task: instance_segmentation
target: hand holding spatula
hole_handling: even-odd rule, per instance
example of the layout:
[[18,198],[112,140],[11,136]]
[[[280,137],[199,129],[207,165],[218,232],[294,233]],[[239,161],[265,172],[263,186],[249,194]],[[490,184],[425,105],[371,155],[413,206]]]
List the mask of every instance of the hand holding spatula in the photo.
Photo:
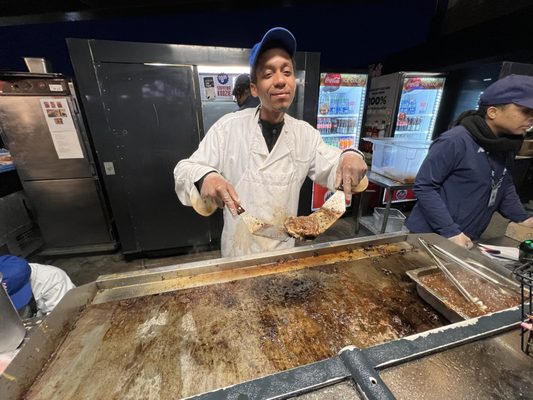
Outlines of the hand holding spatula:
[[[324,232],[346,212],[346,198],[342,186],[323,204],[321,208],[308,216],[294,217],[290,217],[286,219],[283,225],[276,225],[268,223],[248,213],[241,205],[237,205],[237,213],[246,225],[250,233],[259,236],[267,237],[275,240],[286,241],[291,237],[303,239],[311,239],[316,237]],[[192,191],[191,196],[194,209],[202,215],[207,216],[212,214],[217,209],[217,205],[211,198],[201,198],[196,191]],[[368,186],[368,180],[365,175],[357,185],[351,187],[351,193],[359,193],[364,191]]]
[[[326,231],[339,218],[346,212],[346,203],[345,194],[340,187],[323,205],[321,208],[308,216],[294,217],[287,218],[282,226],[278,225],[269,224],[249,214],[241,207],[238,211],[252,234],[282,241],[286,241],[291,237],[302,239],[311,239],[316,237]],[[368,186],[368,179],[364,176],[360,183],[351,189],[353,193],[359,193],[365,190]]]
[[[346,211],[346,195],[341,186],[323,205],[323,206],[309,216],[294,217],[290,217],[285,221],[284,225],[289,235],[296,238],[311,239],[316,237],[324,232],[336,222]],[[368,186],[368,180],[365,176],[356,186],[351,189],[351,193],[359,193],[364,191]]]

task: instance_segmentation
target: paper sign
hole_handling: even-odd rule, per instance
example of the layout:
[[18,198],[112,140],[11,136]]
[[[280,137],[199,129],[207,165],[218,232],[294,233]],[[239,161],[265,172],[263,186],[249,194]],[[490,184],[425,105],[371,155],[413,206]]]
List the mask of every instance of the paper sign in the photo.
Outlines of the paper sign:
[[217,74],[211,74],[199,73],[199,79],[201,88],[200,92],[202,101],[233,101],[233,97],[232,93],[235,80],[239,74],[230,74],[221,72]]
[[40,98],[41,107],[51,135],[53,143],[59,159],[67,159],[84,158],[81,146],[71,113],[67,102],[67,98],[63,97],[53,97],[49,98]]
[[49,84],[49,87],[50,91],[55,92],[62,92],[64,90],[62,85],[60,84]]

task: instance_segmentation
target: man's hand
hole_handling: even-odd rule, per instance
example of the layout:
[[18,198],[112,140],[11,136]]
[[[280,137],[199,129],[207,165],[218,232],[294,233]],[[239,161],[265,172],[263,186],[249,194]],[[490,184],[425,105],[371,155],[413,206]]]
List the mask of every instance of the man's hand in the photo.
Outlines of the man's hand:
[[471,249],[473,247],[473,243],[469,237],[462,233],[461,233],[457,235],[449,238],[447,239],[458,245],[467,249]]
[[365,176],[367,169],[367,164],[359,154],[353,151],[348,151],[341,155],[341,157],[338,168],[336,172],[335,188],[339,188],[342,184],[347,200],[350,199],[353,192],[352,188],[356,187],[360,181]]
[[530,228],[533,228],[533,217],[531,217],[527,219],[526,220],[519,223],[521,225],[523,225]]
[[237,216],[237,208],[240,204],[240,201],[236,192],[232,184],[230,183],[219,174],[214,172],[204,176],[200,194],[202,198],[212,198],[217,204],[219,208],[224,208],[226,205],[233,216]]

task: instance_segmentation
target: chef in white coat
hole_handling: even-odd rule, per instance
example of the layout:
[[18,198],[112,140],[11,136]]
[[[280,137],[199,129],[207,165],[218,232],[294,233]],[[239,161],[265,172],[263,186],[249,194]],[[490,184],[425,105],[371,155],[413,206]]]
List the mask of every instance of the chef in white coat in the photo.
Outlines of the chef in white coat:
[[250,58],[252,94],[260,99],[260,106],[225,115],[213,125],[190,158],[181,160],[174,169],[175,187],[178,198],[184,205],[191,206],[202,199],[214,202],[224,210],[224,226],[221,242],[222,257],[236,256],[286,248],[294,246],[294,238],[284,242],[250,234],[243,220],[236,212],[240,205],[250,214],[268,223],[282,225],[286,218],[297,214],[300,188],[307,176],[316,182],[331,189],[343,186],[347,197],[351,196],[351,189],[356,186],[366,173],[367,167],[362,154],[356,149],[340,150],[324,143],[318,131],[306,122],[294,118],[285,114],[295,97],[296,83],[293,57],[296,50],[296,41],[292,33],[283,28],[277,27],[268,31],[261,41],[252,48]]
[[0,272],[2,275],[2,282],[13,304],[22,318],[27,318],[35,316],[43,316],[49,314],[55,307],[69,290],[75,287],[66,273],[62,270],[54,266],[35,263],[28,263],[25,259],[11,255],[0,255]]

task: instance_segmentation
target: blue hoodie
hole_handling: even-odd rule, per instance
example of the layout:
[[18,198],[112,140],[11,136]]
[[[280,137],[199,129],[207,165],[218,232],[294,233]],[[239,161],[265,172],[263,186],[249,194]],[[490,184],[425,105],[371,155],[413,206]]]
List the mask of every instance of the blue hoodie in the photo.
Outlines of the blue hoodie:
[[505,168],[504,161],[486,153],[475,141],[468,131],[462,126],[457,126],[438,137],[433,143],[426,158],[422,164],[415,181],[414,190],[418,200],[406,224],[407,228],[412,232],[417,233],[435,232],[447,238],[463,233],[474,240],[478,239],[487,227],[494,212],[498,211],[505,217],[516,222],[524,221],[528,216],[521,203],[514,186],[509,165],[493,206],[488,206],[491,190],[491,176],[494,168],[494,179],[497,183]]

